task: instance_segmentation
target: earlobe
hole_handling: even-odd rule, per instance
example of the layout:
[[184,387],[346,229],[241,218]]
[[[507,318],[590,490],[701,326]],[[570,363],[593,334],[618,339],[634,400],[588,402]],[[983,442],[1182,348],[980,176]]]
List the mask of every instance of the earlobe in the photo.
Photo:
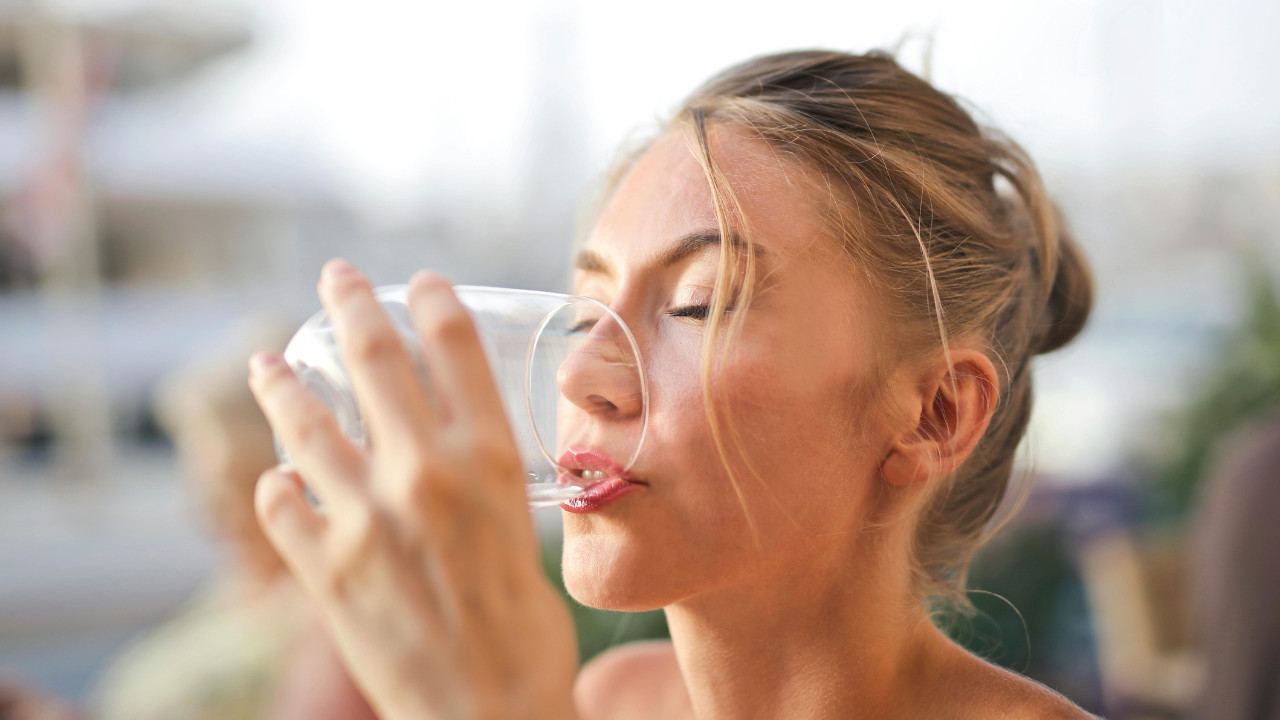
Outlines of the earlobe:
[[933,471],[931,459],[919,452],[919,448],[908,443],[904,443],[893,447],[881,466],[881,474],[885,481],[892,485],[903,486],[926,481],[933,476]]

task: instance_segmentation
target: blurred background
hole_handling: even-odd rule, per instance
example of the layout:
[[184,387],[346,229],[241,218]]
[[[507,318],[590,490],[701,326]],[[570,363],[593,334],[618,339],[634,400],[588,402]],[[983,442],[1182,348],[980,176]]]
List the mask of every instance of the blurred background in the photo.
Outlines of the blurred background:
[[[1092,325],[1075,345],[1039,361],[1036,416],[1021,457],[1036,484],[1027,507],[979,558],[973,575],[978,616],[946,620],[953,633],[970,647],[1110,717],[1183,717],[1205,677],[1205,653],[1193,623],[1187,549],[1222,443],[1280,403],[1280,96],[1273,77],[1280,66],[1280,4],[1266,0],[1081,0],[860,3],[796,0],[781,9],[770,3],[413,2],[390,0],[0,0],[0,670],[84,706],[114,655],[183,608],[230,560],[200,491],[178,460],[183,411],[165,411],[165,387],[213,388],[202,368],[243,362],[246,337],[270,344],[317,308],[313,285],[326,258],[345,255],[381,283],[403,282],[418,267],[435,268],[460,283],[563,290],[579,203],[620,144],[652,130],[666,111],[712,72],[753,55],[792,48],[896,49],[903,64],[962,97],[1030,150],[1095,266],[1100,291]],[[618,641],[666,632],[660,616],[597,613],[577,608],[584,657]],[[558,517],[540,512],[553,577]]]

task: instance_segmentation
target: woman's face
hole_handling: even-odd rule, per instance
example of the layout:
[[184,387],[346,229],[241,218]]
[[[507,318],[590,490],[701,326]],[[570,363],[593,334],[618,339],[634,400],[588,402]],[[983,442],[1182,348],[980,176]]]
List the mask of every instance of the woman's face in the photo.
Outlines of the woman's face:
[[741,334],[735,338],[716,376],[716,389],[739,440],[736,447],[727,424],[722,434],[741,497],[716,448],[705,407],[700,369],[704,324],[696,307],[710,303],[720,252],[713,200],[703,171],[684,136],[669,132],[645,153],[615,191],[577,261],[575,291],[608,304],[628,323],[641,347],[650,384],[649,430],[642,453],[629,473],[641,485],[587,512],[565,513],[564,574],[569,591],[584,604],[623,610],[653,609],[726,586],[762,580],[783,582],[788,574],[811,572],[825,557],[836,563],[851,548],[879,485],[878,467],[889,438],[871,399],[889,318],[863,277],[829,236],[822,222],[826,199],[809,174],[759,140],[721,127],[712,132],[712,147],[740,202],[756,247],[757,283]]

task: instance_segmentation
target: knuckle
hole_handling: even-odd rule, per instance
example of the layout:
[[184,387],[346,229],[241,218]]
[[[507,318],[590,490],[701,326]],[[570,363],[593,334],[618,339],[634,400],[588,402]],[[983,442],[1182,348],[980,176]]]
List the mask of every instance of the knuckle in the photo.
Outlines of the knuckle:
[[416,442],[405,442],[397,445],[393,459],[389,457],[388,462],[390,471],[402,476],[422,474],[431,472],[438,461],[436,454],[429,446],[429,442],[419,437]]
[[406,509],[420,507],[425,498],[423,488],[426,483],[421,482],[416,474],[399,474],[397,482],[388,483],[385,489],[386,497],[393,509]]
[[321,594],[339,600],[349,597],[353,591],[354,584],[350,576],[350,569],[340,557],[337,562],[333,564],[324,572],[320,576],[318,580],[318,588]]
[[420,501],[424,503],[424,507],[447,509],[455,511],[471,503],[474,499],[474,490],[470,485],[454,475],[440,473],[417,483],[419,487],[418,494]]
[[401,349],[402,343],[400,339],[393,330],[387,328],[360,333],[352,339],[351,350],[354,360],[366,363],[376,361],[386,357]]
[[481,462],[487,473],[503,476],[517,475],[523,471],[523,463],[510,440],[497,437],[492,433],[484,433],[469,442],[469,452]]
[[417,471],[403,475],[401,482],[397,483],[392,490],[393,500],[400,507],[417,509],[448,508],[458,508],[465,500],[465,488],[449,473],[436,468],[421,467]]
[[475,330],[471,317],[461,305],[455,305],[431,314],[426,321],[426,334],[437,341],[447,344],[452,344],[466,341],[475,336]]
[[308,412],[300,415],[292,427],[291,434],[295,445],[299,448],[308,448],[326,442],[329,435],[328,418],[320,412]]

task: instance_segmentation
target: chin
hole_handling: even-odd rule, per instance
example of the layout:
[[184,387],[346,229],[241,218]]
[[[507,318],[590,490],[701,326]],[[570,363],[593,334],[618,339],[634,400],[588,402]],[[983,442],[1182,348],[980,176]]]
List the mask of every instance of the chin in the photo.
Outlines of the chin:
[[657,547],[647,547],[637,538],[594,532],[574,532],[566,528],[562,562],[563,579],[568,592],[576,601],[593,608],[616,611],[639,612],[661,608],[687,595],[671,584],[679,575],[667,560],[656,555]]

